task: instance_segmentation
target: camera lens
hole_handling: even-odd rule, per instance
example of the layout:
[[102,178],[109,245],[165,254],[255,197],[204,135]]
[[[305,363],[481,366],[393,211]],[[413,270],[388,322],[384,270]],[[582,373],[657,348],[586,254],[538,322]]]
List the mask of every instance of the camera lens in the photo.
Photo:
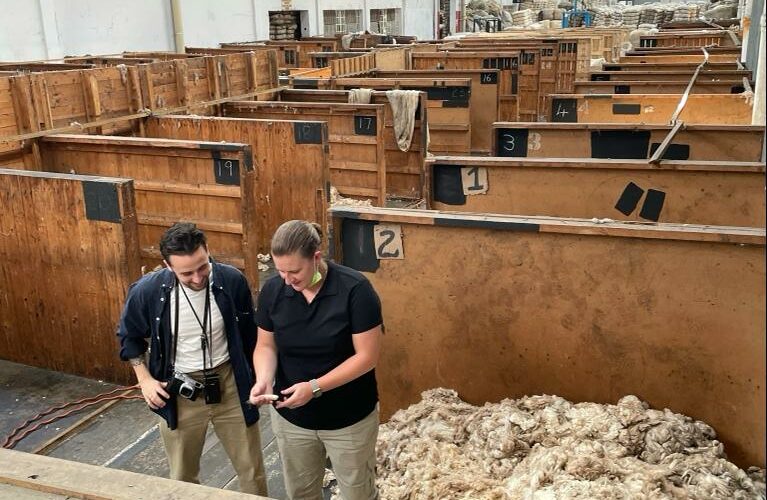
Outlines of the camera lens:
[[192,397],[194,391],[192,387],[186,384],[182,384],[179,389],[179,395],[186,398],[191,398],[191,395]]

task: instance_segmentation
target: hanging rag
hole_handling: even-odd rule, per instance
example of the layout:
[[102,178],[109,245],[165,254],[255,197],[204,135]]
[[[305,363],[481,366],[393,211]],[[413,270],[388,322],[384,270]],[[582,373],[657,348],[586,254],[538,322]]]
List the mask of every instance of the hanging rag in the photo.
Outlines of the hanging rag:
[[373,90],[365,88],[358,88],[356,89],[350,89],[348,96],[348,103],[353,104],[370,104],[372,98]]
[[390,90],[385,92],[392,109],[394,133],[399,149],[404,152],[409,151],[413,134],[415,122],[415,115],[419,105],[420,92],[415,90]]

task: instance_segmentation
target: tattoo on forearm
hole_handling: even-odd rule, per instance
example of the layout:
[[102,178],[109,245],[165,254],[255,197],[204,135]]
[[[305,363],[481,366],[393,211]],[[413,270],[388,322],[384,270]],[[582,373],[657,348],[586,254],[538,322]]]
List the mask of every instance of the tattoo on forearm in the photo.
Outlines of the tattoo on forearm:
[[144,364],[144,357],[135,357],[137,358],[133,358],[129,359],[131,366],[139,366]]

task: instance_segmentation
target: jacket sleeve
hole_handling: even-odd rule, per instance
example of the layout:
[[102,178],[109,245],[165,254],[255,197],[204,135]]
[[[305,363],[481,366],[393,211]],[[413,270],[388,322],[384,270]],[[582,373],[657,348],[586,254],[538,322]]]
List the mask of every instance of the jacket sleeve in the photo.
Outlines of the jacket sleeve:
[[120,343],[120,349],[119,353],[120,359],[124,361],[144,355],[147,350],[148,345],[147,338],[151,335],[150,323],[144,298],[141,292],[141,287],[138,282],[130,286],[120,319],[117,333]]

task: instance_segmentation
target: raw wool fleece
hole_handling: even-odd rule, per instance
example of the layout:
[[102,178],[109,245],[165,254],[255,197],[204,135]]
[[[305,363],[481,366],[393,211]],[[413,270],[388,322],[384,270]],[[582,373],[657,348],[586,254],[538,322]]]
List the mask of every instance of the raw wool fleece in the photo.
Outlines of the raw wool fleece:
[[593,498],[610,499],[765,499],[764,470],[751,468],[747,473],[725,459],[723,447],[707,424],[667,410],[654,410],[634,396],[626,396],[615,405],[588,403],[575,404],[556,396],[533,396],[476,407],[460,400],[455,391],[441,388],[424,392],[422,401],[396,413],[380,429],[377,447],[378,483],[382,499],[469,499],[476,500]]

